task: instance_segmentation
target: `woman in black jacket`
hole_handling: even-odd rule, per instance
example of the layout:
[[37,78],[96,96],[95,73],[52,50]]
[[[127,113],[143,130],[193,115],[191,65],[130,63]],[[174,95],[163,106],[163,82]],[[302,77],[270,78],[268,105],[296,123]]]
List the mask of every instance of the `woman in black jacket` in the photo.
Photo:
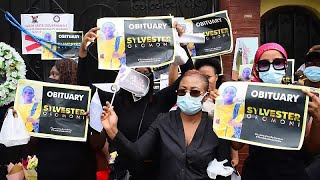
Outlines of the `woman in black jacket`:
[[[113,105],[119,117],[119,128],[128,139],[134,142],[141,136],[143,135],[155,119],[159,113],[167,112],[176,104],[176,91],[178,87],[179,80],[168,87],[156,93],[153,92],[153,74],[150,68],[137,68],[136,70],[148,76],[150,80],[150,86],[148,94],[137,101],[134,101],[132,94],[122,89],[116,94]],[[79,53],[78,74],[78,82],[82,85],[92,86],[92,83],[105,82],[114,82],[116,75],[115,71],[98,70],[98,62],[95,56],[97,54],[95,44],[86,48],[88,42],[94,42],[94,39],[97,37],[96,32],[99,28],[93,28],[85,34]],[[116,159],[115,163],[111,167],[113,171],[109,179],[120,179],[124,177],[129,170],[132,176],[131,179],[146,180],[152,179],[157,169],[158,164],[156,159],[154,159],[152,155],[146,158],[142,166],[137,167],[131,160],[124,157],[120,152],[119,155]],[[111,101],[112,98],[112,94],[98,90],[99,96],[102,102]],[[189,55],[189,59],[185,65],[181,66],[182,72],[191,68],[193,63]],[[110,143],[110,152],[117,151],[117,147]],[[187,51],[186,47],[183,48]]]
[[[225,151],[225,144],[220,142],[219,138],[215,134],[212,129],[212,119],[209,119],[207,113],[201,111],[203,103],[207,97],[209,84],[208,79],[198,71],[192,69],[184,75],[181,81],[177,92],[178,96],[177,100],[178,110],[159,114],[155,120],[143,136],[133,143],[117,128],[121,126],[118,121],[117,110],[107,102],[101,117],[103,126],[113,143],[118,147],[118,151],[137,164],[147,158],[156,151],[160,163],[159,172],[153,178],[161,180],[209,180],[206,170],[209,162],[216,158],[219,161],[230,158],[230,152]],[[227,179],[219,176],[218,175],[217,179]]]

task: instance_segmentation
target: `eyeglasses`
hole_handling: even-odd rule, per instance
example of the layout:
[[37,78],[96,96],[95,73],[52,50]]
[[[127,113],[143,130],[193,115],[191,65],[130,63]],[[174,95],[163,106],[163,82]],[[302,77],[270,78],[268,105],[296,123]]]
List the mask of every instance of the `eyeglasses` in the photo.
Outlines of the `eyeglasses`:
[[263,59],[258,61],[257,64],[257,70],[260,72],[264,72],[269,71],[270,67],[271,63],[272,64],[274,69],[277,70],[284,70],[286,67],[286,59],[284,58],[277,58],[273,59],[272,63],[267,59]]
[[198,97],[204,92],[202,92],[198,90],[192,90],[180,89],[176,91],[178,96],[185,96],[188,91],[190,95],[192,97]]

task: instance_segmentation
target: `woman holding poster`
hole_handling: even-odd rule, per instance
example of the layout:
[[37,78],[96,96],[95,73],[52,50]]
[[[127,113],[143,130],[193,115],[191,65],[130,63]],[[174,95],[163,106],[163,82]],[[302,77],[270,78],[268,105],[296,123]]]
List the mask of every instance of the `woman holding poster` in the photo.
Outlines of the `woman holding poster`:
[[[229,159],[230,154],[226,149],[225,144],[211,131],[213,121],[209,119],[207,113],[202,113],[202,105],[207,97],[209,85],[208,78],[196,70],[189,70],[182,78],[179,84],[179,88],[177,91],[177,102],[179,109],[165,113],[159,114],[147,131],[134,143],[125,137],[118,129],[118,117],[112,106],[107,102],[101,117],[102,124],[108,135],[112,139],[111,143],[115,144],[120,152],[138,165],[145,159],[152,154],[158,158],[160,165],[158,173],[153,179],[164,180],[176,179],[191,180],[209,180],[207,169],[209,162],[216,158],[219,161]],[[217,176],[217,180],[225,179],[229,179],[230,177]],[[155,150],[158,154],[154,154]]]
[[[113,106],[119,117],[119,128],[128,139],[134,142],[147,131],[149,127],[160,113],[168,112],[176,102],[176,92],[180,80],[177,81],[170,86],[163,89],[155,93],[154,93],[153,88],[154,76],[150,68],[143,67],[145,68],[136,68],[135,70],[147,76],[150,80],[149,89],[147,95],[138,99],[131,93],[123,89],[119,90],[114,99]],[[98,70],[98,66],[97,61],[92,58],[91,48],[85,50],[87,42],[92,41],[97,37],[97,30],[100,28],[93,28],[88,32],[87,32],[83,39],[82,47],[79,53],[80,58],[79,61],[78,78],[80,81],[81,85],[91,85],[91,83],[104,82],[114,82],[113,75],[114,71],[104,71]],[[118,156],[112,166],[112,172],[108,179],[120,179],[126,176],[128,173],[127,169],[130,170],[131,179],[148,180],[153,178],[158,169],[158,163],[153,162],[153,157],[150,157],[144,162],[142,167],[136,167],[135,163],[125,157],[122,153],[118,151]],[[182,69],[189,69],[192,64],[192,60],[190,56],[188,60],[187,52],[181,48],[178,54],[177,52],[175,59],[181,59],[187,55],[187,59],[183,63]],[[114,94],[100,90],[98,91],[100,99],[103,105],[107,101],[111,101],[112,95]],[[110,153],[117,150],[116,146],[110,143]]]
[[[36,146],[36,154],[39,160],[38,173],[38,179],[49,180],[54,180],[58,179],[61,180],[82,179],[91,180],[95,180],[95,160],[90,148],[89,144],[90,140],[86,142],[81,142],[62,140],[58,140],[42,138],[38,138]],[[77,85],[77,80],[76,76],[77,74],[77,64],[74,60],[70,59],[63,59],[55,62],[55,64],[50,71],[49,82],[64,84],[68,84]],[[101,147],[104,145],[102,143]],[[40,125],[41,127],[41,120]]]
[[[284,179],[297,180],[303,180],[308,179],[307,175],[304,169],[304,157],[302,151],[287,151],[261,147],[250,145],[249,148],[249,155],[244,164],[242,179],[245,180],[280,180]],[[282,79],[285,75],[287,60],[287,54],[284,48],[278,44],[274,43],[268,43],[259,47],[256,53],[253,66],[253,82],[258,82],[278,84],[282,83]],[[320,99],[311,93],[309,92],[304,92],[311,98],[312,102],[309,103],[309,107],[308,109],[310,114],[316,123],[311,127],[310,132],[306,132],[306,137],[304,143],[304,149],[311,151],[315,151],[319,150],[319,144],[320,140],[319,135],[315,134],[320,131]],[[241,149],[244,144],[235,142],[233,142],[233,147],[236,149]]]

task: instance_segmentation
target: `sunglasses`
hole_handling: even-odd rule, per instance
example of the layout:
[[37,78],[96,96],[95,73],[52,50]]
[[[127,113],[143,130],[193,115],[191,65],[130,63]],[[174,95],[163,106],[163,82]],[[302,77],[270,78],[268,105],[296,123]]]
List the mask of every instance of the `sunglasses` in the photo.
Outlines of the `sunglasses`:
[[277,58],[273,59],[272,63],[267,59],[263,59],[258,61],[257,64],[257,70],[260,72],[264,72],[269,71],[270,67],[271,63],[272,64],[274,69],[277,70],[285,70],[286,66],[286,59],[284,58]]
[[178,96],[185,96],[188,91],[190,95],[192,97],[197,97],[201,96],[202,92],[198,90],[192,90],[180,89],[176,91]]

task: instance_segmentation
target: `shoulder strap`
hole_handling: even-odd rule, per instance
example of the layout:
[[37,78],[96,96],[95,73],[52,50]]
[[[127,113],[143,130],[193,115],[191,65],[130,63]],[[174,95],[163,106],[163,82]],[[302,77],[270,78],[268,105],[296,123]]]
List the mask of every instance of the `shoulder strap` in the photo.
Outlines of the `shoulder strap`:
[[39,103],[37,102],[35,102],[31,109],[30,116],[33,116],[35,114],[37,107]]
[[233,111],[233,117],[231,118],[235,119],[237,116],[239,111],[240,105],[241,104],[236,104]]

